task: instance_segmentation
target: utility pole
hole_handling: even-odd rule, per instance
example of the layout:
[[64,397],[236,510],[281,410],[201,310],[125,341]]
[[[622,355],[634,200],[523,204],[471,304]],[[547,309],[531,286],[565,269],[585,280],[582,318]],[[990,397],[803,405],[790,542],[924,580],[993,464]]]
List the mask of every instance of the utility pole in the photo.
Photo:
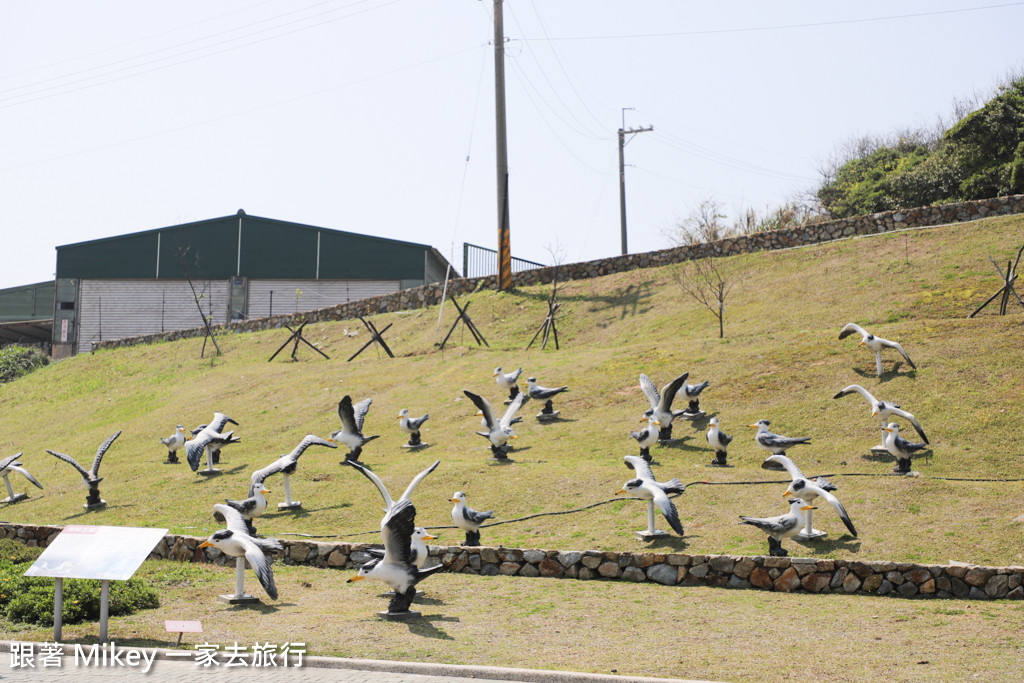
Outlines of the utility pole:
[[626,142],[626,135],[635,135],[639,133],[653,131],[653,127],[649,126],[644,128],[632,128],[626,129],[624,119],[625,111],[633,108],[622,108],[623,123],[622,128],[618,129],[618,142],[619,164],[620,186],[620,216],[621,238],[621,251],[622,255],[628,255],[627,238],[625,175],[624,148]]
[[508,173],[506,127],[504,62],[503,11],[502,6],[503,0],[493,0],[495,69],[496,152],[497,176],[498,218],[498,288],[500,292],[510,288],[512,272],[511,267],[509,214],[508,199]]

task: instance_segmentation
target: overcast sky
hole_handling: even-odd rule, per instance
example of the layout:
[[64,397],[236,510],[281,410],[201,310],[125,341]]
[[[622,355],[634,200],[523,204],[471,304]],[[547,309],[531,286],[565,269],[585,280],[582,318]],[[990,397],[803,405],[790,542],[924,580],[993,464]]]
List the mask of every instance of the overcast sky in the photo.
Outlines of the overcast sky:
[[[0,288],[52,279],[56,246],[233,214],[242,207],[248,214],[434,245],[461,270],[463,241],[495,248],[497,231],[492,0],[242,0],[151,2],[5,0],[0,5],[0,212],[5,239]],[[633,136],[625,149],[630,252],[669,247],[665,233],[704,198],[716,198],[731,211],[775,205],[816,186],[820,164],[845,139],[928,125],[950,112],[953,98],[991,92],[995,83],[1024,64],[1024,2],[919,1],[690,3],[679,0],[507,0],[504,7],[512,255],[546,263],[558,249],[567,263],[620,253],[617,128],[654,126],[654,131]]]

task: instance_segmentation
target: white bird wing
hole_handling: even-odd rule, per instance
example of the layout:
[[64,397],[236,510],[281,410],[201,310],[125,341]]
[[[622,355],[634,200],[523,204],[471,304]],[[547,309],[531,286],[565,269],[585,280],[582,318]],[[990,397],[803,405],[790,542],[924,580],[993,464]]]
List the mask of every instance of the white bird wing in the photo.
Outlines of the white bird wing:
[[416,475],[407,487],[398,501],[400,503],[410,499],[412,492],[421,481],[438,467],[440,460],[436,460],[433,464]]
[[489,430],[493,431],[497,425],[497,421],[495,420],[493,410],[489,401],[481,396],[464,389],[464,394],[471,399],[483,416]]
[[307,434],[298,445],[289,455],[296,461],[303,454],[305,450],[314,445],[324,446],[330,448],[335,449],[339,446],[331,441],[312,434]]
[[640,388],[648,400],[652,409],[653,410],[657,410],[661,400],[661,396],[653,382],[646,374],[641,373],[639,377]]
[[623,457],[626,465],[635,471],[638,478],[644,481],[656,481],[649,463],[640,456],[627,455]]
[[395,504],[386,487],[377,475],[354,460],[345,460],[344,463],[355,468],[370,480],[376,486],[385,502],[385,511],[391,510]]
[[868,333],[868,332],[858,325],[852,322],[847,324],[840,330],[839,339],[843,339],[855,333],[865,337]]
[[256,485],[262,485],[267,478],[280,472],[297,459],[292,457],[289,455],[282,456],[269,465],[252,473],[250,479],[250,496],[253,495],[253,490]]
[[71,465],[77,470],[78,470],[82,477],[88,480],[90,477],[90,473],[86,470],[71,456],[48,449],[44,449],[50,454],[66,462]]
[[930,443],[920,424],[914,415],[906,411],[891,406],[889,409],[890,414],[896,415],[905,418],[910,422],[926,444]]
[[529,398],[525,392],[520,392],[508,407],[499,422],[499,427],[504,430],[510,428],[512,420],[515,416],[516,413]]
[[98,471],[103,457],[114,441],[121,435],[122,431],[118,429],[118,431],[101,444],[97,451],[92,465],[91,472],[94,478],[98,477]]
[[213,506],[214,513],[220,513],[224,520],[226,528],[236,534],[248,537],[248,528],[240,512],[234,508],[222,503],[218,503]]
[[904,358],[912,368],[916,369],[916,366],[904,349],[898,342],[875,337],[884,346],[896,349]]
[[367,398],[353,406],[353,412],[355,424],[358,431],[361,432],[366,415],[372,403],[372,398]]
[[403,500],[390,509],[381,522],[381,530],[385,553],[384,561],[408,565],[412,564],[412,556],[411,541],[415,526],[415,508],[411,501]]
[[23,452],[18,452],[18,453],[0,460],[0,472],[6,468],[13,463],[15,463],[23,454]]
[[237,537],[245,549],[245,557],[269,597],[275,600],[279,597],[272,571],[270,557],[247,535]]
[[878,403],[877,399],[860,385],[855,384],[845,387],[832,398],[837,399],[856,392],[862,395],[869,403],[873,407]]
[[766,458],[766,461],[772,461],[777,462],[783,466],[790,475],[793,481],[800,479],[806,479],[799,468],[789,457],[781,455],[773,455]]
[[670,525],[680,536],[684,536],[684,530],[679,519],[678,513],[676,508],[665,492],[660,488],[645,482],[644,487],[653,493],[653,501]]
[[353,434],[358,432],[358,428],[354,416],[354,409],[350,395],[345,395],[339,402],[337,411],[342,424],[342,431],[346,433]]
[[36,486],[41,489],[43,489],[43,487],[24,467],[17,464],[9,464],[8,468],[21,474],[29,481]]
[[827,501],[837,512],[846,527],[854,537],[858,536],[857,532],[848,514],[843,505],[836,496],[825,490],[819,486],[808,481],[807,488],[815,492]]
[[684,373],[667,384],[662,388],[661,395],[661,400],[659,404],[660,409],[666,412],[671,411],[671,406],[680,388],[685,384],[688,377],[688,371]]

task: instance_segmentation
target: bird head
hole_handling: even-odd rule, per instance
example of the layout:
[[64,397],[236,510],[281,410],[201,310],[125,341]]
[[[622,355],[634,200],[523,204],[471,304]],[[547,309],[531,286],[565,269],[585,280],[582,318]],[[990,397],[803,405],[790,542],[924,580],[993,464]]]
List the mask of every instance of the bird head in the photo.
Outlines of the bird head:
[[455,492],[450,500],[452,502],[465,504],[466,500],[466,493],[459,491]]
[[398,415],[398,419],[402,419],[408,415],[408,409],[403,408],[399,411]]
[[415,527],[413,534],[413,539],[418,539],[423,541],[432,540],[436,540],[437,537],[433,535],[428,533],[423,527]]
[[630,494],[642,487],[643,481],[637,477],[633,479],[629,480],[623,484],[622,488],[616,492],[616,495],[624,494]]
[[792,482],[789,487],[783,495],[784,497],[792,495],[798,495],[807,487],[807,481],[801,478]]
[[898,434],[899,428],[896,423],[889,423],[883,430],[890,433]]
[[494,369],[493,376],[498,376],[503,373],[502,372],[502,368],[499,366]]
[[760,431],[765,430],[770,426],[770,421],[765,419],[761,419],[754,423],[747,426],[752,428],[756,428]]
[[712,417],[709,421],[709,425],[713,427],[717,427],[719,423],[718,418],[716,417]]
[[356,575],[348,579],[345,583],[350,583],[362,580],[368,577],[381,561],[381,558],[374,558],[361,566]]

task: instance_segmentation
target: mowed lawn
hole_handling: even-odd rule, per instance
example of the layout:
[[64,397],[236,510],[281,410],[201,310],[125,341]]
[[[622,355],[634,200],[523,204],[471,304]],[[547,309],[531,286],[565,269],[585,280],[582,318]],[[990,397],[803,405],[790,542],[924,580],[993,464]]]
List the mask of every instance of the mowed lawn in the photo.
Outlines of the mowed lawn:
[[[860,534],[854,539],[826,505],[814,517],[829,538],[806,547],[786,541],[793,555],[870,560],[1024,565],[1024,480],[1020,440],[1024,309],[1014,303],[1008,316],[996,317],[991,306],[976,320],[965,317],[1001,285],[987,257],[1003,263],[1021,246],[1024,219],[1008,217],[724,260],[737,284],[727,303],[724,341],[717,338],[717,321],[675,285],[671,266],[560,284],[559,350],[523,350],[544,319],[550,286],[469,294],[471,316],[492,346],[477,348],[468,332],[457,331],[444,352],[434,347],[455,319],[450,304],[438,324],[438,307],[379,317],[395,360],[370,349],[351,363],[343,361],[368,340],[343,334],[350,322],[310,324],[305,331],[333,360],[300,348],[298,361],[268,358],[289,336],[286,330],[220,336],[224,356],[200,358],[201,338],[81,355],[0,387],[0,457],[23,450],[23,462],[46,487],[40,492],[15,474],[11,481],[31,498],[0,511],[11,522],[156,526],[200,536],[213,532],[212,504],[245,496],[250,473],[290,450],[309,432],[325,436],[340,426],[335,406],[343,395],[375,399],[363,431],[382,436],[365,447],[363,458],[394,492],[437,458],[442,463],[414,495],[421,526],[448,527],[451,493],[464,490],[472,507],[495,510],[498,521],[579,508],[610,499],[630,475],[621,457],[638,451],[629,435],[647,405],[637,383],[643,371],[660,386],[686,370],[693,381],[711,380],[700,403],[734,437],[728,469],[710,469],[703,423],[676,422],[674,444],[654,448],[656,476],[695,483],[676,502],[687,534],[652,545],[664,552],[765,554],[764,534],[738,523],[738,515],[772,516],[786,511],[780,473],[765,471],[749,423],[765,417],[779,433],[813,438],[789,453],[808,475],[830,474]],[[826,596],[776,596],[756,593],[546,580],[437,576],[429,584],[443,596],[430,626],[381,625],[371,617],[380,601],[354,598],[373,589],[347,591],[310,614],[291,608],[302,592],[283,589],[267,624],[306,618],[317,652],[421,659],[735,679],[787,672],[837,679],[896,674],[883,667],[895,654],[930,661],[899,674],[916,681],[970,653],[993,681],[1012,671],[1003,655],[1018,649],[1004,627],[1020,616],[1017,605]],[[355,471],[338,465],[345,449],[307,451],[291,484],[303,511],[277,512],[283,494],[280,477],[269,480],[271,511],[257,523],[263,535],[301,534],[350,541],[375,541],[381,513],[378,492]],[[646,547],[632,533],[646,525],[643,502],[623,499],[572,514],[546,515],[483,529],[484,544],[563,549],[637,550]],[[511,465],[494,466],[465,388],[502,403],[491,373],[500,364],[506,371],[521,366],[542,385],[571,387],[554,401],[562,420],[538,424],[539,403],[526,404]],[[893,460],[869,452],[879,440],[878,423],[861,397],[831,398],[852,382],[917,414],[931,440],[930,456],[913,462],[921,477],[892,477]],[[179,422],[190,428],[209,420],[217,409],[236,419],[242,443],[225,449],[221,477],[200,478],[183,465],[167,466],[160,441]],[[589,648],[577,658],[560,634],[500,626],[515,595],[494,607],[486,597],[515,589],[553,606],[533,617]],[[45,447],[71,454],[87,466],[101,441],[123,429],[100,468],[106,510],[85,513],[82,480],[70,467],[45,453]],[[904,345],[918,367],[916,371],[887,354],[884,377],[874,377],[874,357],[852,338],[837,340],[840,327],[851,320]],[[422,437],[431,447],[410,453],[396,424],[400,408],[431,416]],[[335,582],[335,572],[282,568],[297,583]],[[628,655],[634,666],[618,666],[634,636],[646,652],[664,649],[681,659]],[[182,601],[206,605],[229,575],[201,594],[182,586]],[[228,622],[210,613],[214,628],[238,628],[256,612],[241,612]],[[821,650],[851,658],[814,670]],[[588,651],[620,628],[626,633],[609,643],[607,655]],[[462,536],[442,527],[439,542],[456,544]],[[324,626],[317,615],[359,628]],[[777,668],[764,669],[768,651]],[[380,630],[399,639],[372,638]]]

